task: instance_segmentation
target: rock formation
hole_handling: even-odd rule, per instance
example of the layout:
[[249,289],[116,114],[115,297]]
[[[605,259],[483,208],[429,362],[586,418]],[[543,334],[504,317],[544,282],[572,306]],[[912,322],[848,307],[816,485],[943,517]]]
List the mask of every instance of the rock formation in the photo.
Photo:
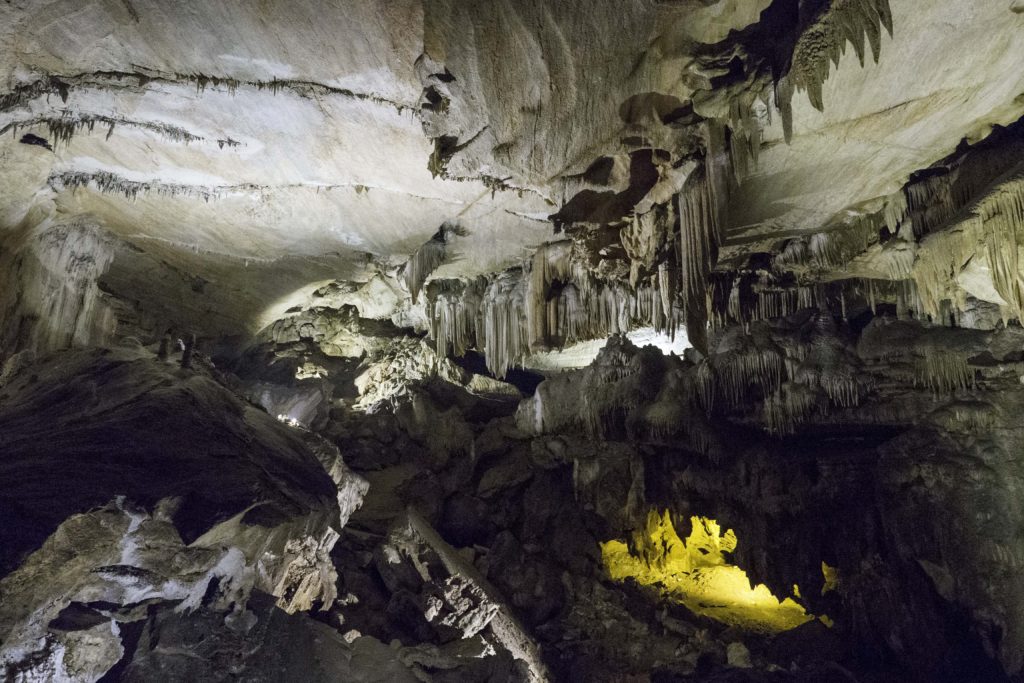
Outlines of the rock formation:
[[11,681],[638,681],[1014,682],[1024,680],[1024,590],[1021,586],[1024,412],[1024,6],[1011,0],[429,0],[360,1],[10,0],[0,5],[0,676]]

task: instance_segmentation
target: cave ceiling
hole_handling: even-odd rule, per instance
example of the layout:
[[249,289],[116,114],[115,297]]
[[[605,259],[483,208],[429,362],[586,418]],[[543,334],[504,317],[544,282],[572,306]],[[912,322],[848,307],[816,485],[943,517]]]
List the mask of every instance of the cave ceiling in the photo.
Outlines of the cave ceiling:
[[[733,174],[713,250],[720,267],[742,267],[752,254],[779,252],[790,239],[848,225],[850,218],[882,211],[913,175],[1024,116],[1021,28],[1024,17],[1002,0],[960,2],[775,0],[546,2],[270,2],[12,1],[1,4],[0,99],[0,226],[9,241],[42,222],[90,221],[113,234],[122,253],[139,257],[109,279],[119,295],[171,305],[201,284],[205,298],[191,307],[198,326],[211,333],[262,328],[299,296],[330,280],[365,281],[379,273],[393,274],[448,224],[447,252],[424,278],[471,278],[515,266],[574,226],[618,225],[680,191],[698,159],[708,167],[725,164]],[[992,293],[983,272],[973,290]]]

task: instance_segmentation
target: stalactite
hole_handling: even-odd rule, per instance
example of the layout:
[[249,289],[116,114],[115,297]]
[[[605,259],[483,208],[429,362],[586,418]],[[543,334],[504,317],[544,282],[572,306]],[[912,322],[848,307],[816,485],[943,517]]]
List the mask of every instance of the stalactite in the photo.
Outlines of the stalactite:
[[683,192],[679,196],[681,267],[681,288],[684,306],[687,311],[700,309],[705,306],[706,294],[706,283],[712,267],[713,252],[719,240],[719,228],[716,209],[710,181],[703,170],[697,170],[688,180]]
[[675,325],[671,322],[674,314],[674,304],[676,292],[674,279],[668,264],[663,262],[659,265],[657,286],[659,291],[661,308],[664,320],[669,321],[673,339],[675,331]]
[[[107,128],[107,140],[112,135],[116,127],[129,127],[154,133],[163,139],[186,144],[205,141],[203,137],[194,134],[181,127],[159,122],[130,120],[124,117],[114,117],[102,115],[65,112],[62,116],[42,116],[10,123],[0,129],[0,136],[11,130],[15,136],[20,131],[46,125],[55,147],[60,144],[69,145],[74,136],[84,130],[92,133],[97,125]],[[215,140],[220,148],[240,146],[240,142],[230,138]]]
[[749,387],[756,387],[762,394],[767,395],[777,390],[785,376],[785,366],[783,356],[775,349],[753,347],[748,349],[732,351],[715,355],[713,360],[704,361],[706,368],[697,374],[697,395],[707,411],[720,404],[727,409],[742,404]]
[[883,217],[884,223],[890,234],[897,235],[900,231],[901,227],[907,219],[909,208],[906,193],[901,190],[887,198],[883,210]]
[[973,387],[975,383],[974,372],[962,355],[952,351],[928,349],[923,352],[923,357],[917,360],[915,367],[916,383],[920,386],[927,387],[937,394],[948,393]]
[[72,172],[54,173],[48,179],[48,184],[54,191],[73,190],[78,188],[91,186],[103,193],[119,194],[131,200],[135,200],[141,195],[151,193],[170,197],[183,196],[196,198],[208,201],[221,198],[228,192],[238,192],[258,190],[258,186],[234,186],[222,188],[186,185],[159,182],[133,181],[109,172]]
[[508,370],[515,365],[521,363],[523,358],[529,353],[529,343],[527,325],[527,295],[525,283],[520,273],[506,272],[498,276],[487,290],[481,302],[480,312],[484,339],[483,350],[488,368],[495,376],[504,377]]
[[[862,66],[865,64],[866,44],[870,47],[875,62],[879,61],[881,45],[881,28],[885,28],[891,37],[893,32],[891,11],[888,0],[835,0],[799,38],[794,50],[790,72],[786,78],[785,92],[778,92],[783,88],[777,88],[777,102],[785,122],[792,90],[806,91],[812,105],[820,111],[824,110],[822,90],[833,65],[837,68],[846,50],[847,42],[852,45]],[[788,140],[792,133],[787,133]]]
[[1024,278],[1020,266],[1020,251],[1021,241],[1019,233],[1024,226],[1024,179],[1018,179],[1000,187],[978,206],[978,213],[984,227],[986,250],[995,289],[1006,302],[1018,320],[1024,321]]
[[560,326],[557,320],[558,315],[558,301],[552,302],[549,294],[555,281],[568,282],[571,277],[571,243],[567,241],[542,245],[535,253],[530,262],[527,300],[528,304],[526,311],[529,349],[538,351],[545,350],[550,344],[551,338]]
[[448,235],[454,231],[452,227],[446,224],[429,240],[416,250],[404,267],[402,274],[406,286],[414,303],[418,300],[419,293],[428,276],[441,265],[446,259]]
[[760,105],[766,113],[771,111],[756,95],[753,91],[747,91],[732,99],[730,103],[729,128],[728,140],[731,165],[737,184],[757,169],[763,134],[763,127],[758,111]]
[[[489,369],[501,378],[511,367],[539,348],[559,347],[630,331],[636,327],[651,326],[660,331],[673,334],[679,317],[678,309],[673,306],[669,316],[665,317],[658,276],[652,276],[634,288],[617,281],[600,281],[586,276],[571,266],[568,249],[560,246],[553,252],[547,248],[532,260],[528,270],[517,269],[470,283],[440,280],[431,281],[426,288],[430,335],[435,341],[438,354],[460,356],[473,347],[485,353]],[[562,277],[578,279],[562,282]]]
[[[635,267],[635,272],[652,270],[658,263],[671,238],[671,234],[676,222],[674,202],[657,205],[645,213],[633,214],[619,232],[620,241],[627,255]],[[635,281],[630,283],[636,285]]]
[[706,156],[703,164],[691,173],[678,197],[679,209],[679,228],[677,256],[680,272],[682,306],[691,342],[698,350],[706,351],[706,328],[709,317],[709,295],[707,284],[717,259],[719,245],[723,242],[727,216],[727,208],[731,189],[735,182],[734,172],[731,167],[731,158],[726,145],[726,127],[711,121],[705,127]]
[[790,77],[786,76],[779,80],[775,86],[774,97],[776,105],[779,111],[782,122],[785,142],[789,145],[792,141],[793,135],[793,120],[792,101],[794,94],[794,89],[793,82]]
[[769,433],[780,435],[786,435],[795,433],[797,427],[808,419],[817,409],[817,398],[813,391],[802,385],[787,383],[765,399],[762,410],[763,418]]
[[943,323],[943,306],[950,305],[957,311],[962,310],[967,295],[960,286],[957,279],[965,266],[971,259],[983,256],[987,259],[994,289],[1007,304],[1009,315],[1019,320],[1024,318],[1024,283],[1020,267],[1019,252],[1021,244],[1019,232],[1024,224],[1024,179],[1015,179],[1000,185],[975,204],[970,214],[950,229],[928,235],[920,244],[912,274],[919,300],[924,312],[935,320]]
[[891,217],[884,210],[871,214],[858,214],[847,216],[841,224],[829,226],[825,230],[811,235],[790,240],[773,259],[773,265],[780,269],[807,269],[816,273],[825,273],[844,268],[857,256],[865,252],[880,241],[880,231],[888,228],[888,222]]

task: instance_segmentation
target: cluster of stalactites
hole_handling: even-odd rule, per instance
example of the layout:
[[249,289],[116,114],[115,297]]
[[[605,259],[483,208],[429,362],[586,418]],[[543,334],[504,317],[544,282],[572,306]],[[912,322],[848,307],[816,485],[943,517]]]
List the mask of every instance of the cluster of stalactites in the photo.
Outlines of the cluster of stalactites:
[[[721,330],[733,324],[747,326],[755,322],[788,317],[808,309],[826,310],[845,320],[847,316],[847,301],[864,300],[874,309],[877,299],[882,296],[889,298],[895,297],[893,283],[885,281],[878,285],[875,281],[857,278],[825,283],[799,284],[790,275],[765,271],[714,273],[709,288],[710,323],[713,330]],[[880,285],[883,291],[876,291]]]
[[998,182],[1019,166],[1021,157],[1024,152],[1024,141],[1012,136],[1000,144],[974,151],[929,174],[908,182],[901,193],[904,200],[904,215],[898,220],[909,225],[915,237],[919,239],[944,227],[962,211],[980,198]]
[[57,192],[85,187],[92,187],[102,193],[121,195],[130,200],[135,200],[143,195],[154,193],[161,196],[174,197],[182,196],[201,199],[206,202],[221,198],[230,193],[257,190],[259,186],[249,185],[241,185],[226,187],[209,187],[150,181],[133,181],[113,173],[102,171],[91,172],[77,171],[67,171],[52,173],[47,181],[50,188]]
[[[912,319],[925,320],[944,326],[961,324],[961,311],[966,309],[966,297],[953,302],[944,300],[948,295],[946,287],[937,295],[919,287],[921,263],[917,264],[914,276],[900,279],[852,278],[827,282],[800,283],[790,274],[767,271],[716,273],[712,275],[709,288],[710,324],[713,331],[722,330],[733,324],[748,326],[754,322],[785,318],[809,309],[826,311],[842,320],[849,320],[850,306],[865,306],[876,314],[881,304],[895,305],[898,320]],[[934,251],[939,261],[949,257],[951,250]],[[932,268],[937,271],[942,269],[941,263]]]
[[750,388],[754,387],[763,395],[769,395],[778,389],[786,375],[784,355],[777,349],[769,347],[753,347],[746,349],[719,354],[703,362],[696,375],[694,389],[697,397],[705,410],[710,412],[717,406],[728,408],[736,407],[743,402]]
[[820,385],[832,403],[842,408],[850,408],[859,406],[862,396],[862,385],[854,377],[837,374],[821,375],[818,380]]
[[795,433],[797,427],[811,417],[818,409],[818,395],[807,386],[794,383],[787,383],[765,399],[762,410],[764,423],[769,433],[780,435]]
[[801,310],[818,307],[826,298],[823,285],[810,285],[776,286],[767,275],[755,284],[740,277],[733,277],[723,274],[712,279],[709,295],[710,305],[709,319],[712,329],[722,329],[733,323],[746,325],[752,322],[787,317]]
[[807,92],[811,104],[820,111],[824,110],[823,87],[834,65],[837,69],[847,47],[851,43],[863,67],[868,46],[876,63],[880,57],[882,27],[892,36],[893,22],[889,0],[835,0],[799,38],[795,47],[790,72],[778,86],[776,95],[783,118],[788,141],[792,132],[791,111],[787,102],[794,89]]
[[986,236],[986,249],[995,289],[1006,303],[1009,310],[1018,320],[1024,321],[1024,280],[1020,267],[1021,228],[1024,223],[1024,179],[1017,179],[1000,187],[978,206],[977,214],[983,226],[982,231]]
[[933,319],[939,319],[944,306],[949,301],[957,308],[961,308],[965,302],[966,294],[956,283],[956,277],[966,263],[973,257],[980,245],[973,230],[968,229],[938,233],[928,238],[920,247],[914,265],[912,275],[917,287],[924,312]]
[[[1015,246],[1019,243],[1016,226],[1021,224],[1020,200],[1022,180],[1003,180],[1019,160],[1017,142],[1010,142],[1009,153],[984,150],[951,163],[943,171],[912,180],[901,191],[887,198],[880,211],[847,217],[843,222],[813,235],[790,240],[773,259],[774,269],[814,276],[832,277],[881,241],[883,235],[896,236],[911,246],[887,251],[870,259],[871,270],[886,279],[900,284],[900,308],[927,317],[939,324],[946,324],[967,306],[967,294],[956,280],[965,265],[980,254],[988,258],[995,288],[1005,301],[1004,318],[1019,317],[1024,306]],[[871,297],[878,283],[867,286]]]
[[[913,281],[908,306],[942,325],[958,317],[968,304],[968,294],[957,281],[964,267],[975,258],[987,259],[994,289],[1003,300],[1003,320],[1020,319],[1024,313],[1024,292],[1019,261],[1019,227],[1024,220],[1024,179],[1017,170],[1024,150],[1024,142],[1017,134],[1004,134],[999,143],[983,146],[909,181],[901,191],[887,198],[883,209],[869,218],[905,241],[918,243],[914,248],[897,251],[887,260],[874,259],[872,265],[884,268],[882,275],[892,280]],[[795,240],[776,258],[775,265],[781,268],[816,265],[825,270],[847,264],[861,246],[866,250],[872,239],[870,224],[823,234],[813,246],[806,240]]]
[[[40,116],[10,123],[0,129],[0,136],[10,131],[16,136],[19,131],[45,126],[48,130],[54,146],[63,145],[67,147],[76,134],[84,130],[93,133],[97,125],[106,129],[106,139],[111,138],[116,127],[127,127],[144,130],[153,133],[166,140],[187,144],[204,141],[203,137],[198,136],[179,126],[153,121],[137,121],[122,117],[82,113],[73,114],[66,112],[59,116]],[[216,140],[219,147],[238,147],[241,143],[230,138]]]
[[446,223],[433,237],[416,250],[405,265],[402,271],[402,276],[407,289],[410,293],[411,299],[415,303],[427,277],[445,261],[447,254],[447,238],[454,229]]
[[[805,422],[816,413],[826,413],[834,407],[845,409],[858,407],[871,384],[870,380],[858,372],[859,362],[846,352],[841,343],[826,331],[811,342],[810,346],[798,345],[792,349],[786,364],[788,376],[792,379],[766,400],[763,409],[766,425],[772,434],[795,434],[796,427]],[[830,318],[821,315],[818,320],[819,327],[832,322]]]
[[635,278],[631,284],[597,279],[585,270],[574,257],[571,242],[547,244],[536,251],[526,273],[528,279],[526,317],[529,351],[539,351],[587,340],[628,332],[637,323],[648,324],[663,332],[674,334],[679,317],[670,292],[662,291],[666,281],[663,268],[654,275],[643,278]]
[[808,365],[812,360],[801,363],[801,356],[806,355],[806,349],[793,349],[798,352],[791,356],[766,350],[716,360],[698,369],[696,389],[699,399],[710,412],[712,402],[716,400],[727,408],[743,405],[752,390],[763,396],[762,418],[768,432],[774,434],[793,434],[796,428],[818,413],[827,413],[832,407],[851,408],[859,406],[868,387],[852,373],[853,366],[840,363],[833,365]]
[[758,164],[764,126],[771,125],[771,92],[765,88],[758,96],[752,91],[744,92],[730,101],[728,142],[731,164],[737,184],[755,171]]
[[773,259],[773,265],[779,269],[805,269],[813,273],[827,273],[846,267],[857,256],[863,253],[870,247],[880,241],[883,230],[888,230],[886,219],[880,214],[859,214],[851,216],[841,225],[806,236],[790,240],[785,246]]
[[945,309],[963,310],[968,296],[956,280],[965,265],[974,258],[983,257],[987,259],[994,289],[1003,300],[1002,308],[1004,321],[1014,318],[1024,321],[1024,277],[1020,265],[1021,230],[1024,225],[1024,177],[1003,184],[975,204],[970,216],[958,223],[954,228],[930,235],[921,243],[912,276],[917,285],[924,312],[935,320],[941,320]]
[[724,148],[725,132],[722,127],[708,126],[707,156],[703,164],[690,175],[678,197],[679,232],[676,241],[676,261],[679,265],[681,303],[689,326],[690,338],[698,348],[704,343],[700,336],[708,320],[708,281],[717,261],[718,248],[723,243],[729,194],[734,182],[731,158]]
[[973,388],[975,384],[975,377],[974,372],[962,354],[952,351],[927,349],[916,363],[915,372],[915,377],[917,384],[928,388],[937,394],[951,393],[959,390]]
[[666,277],[662,271],[639,281],[635,287],[622,282],[597,280],[573,262],[570,242],[543,246],[525,267],[469,282],[434,280],[427,287],[427,307],[431,335],[441,356],[460,356],[474,348],[484,353],[488,369],[497,377],[504,377],[510,368],[520,364],[532,353],[627,332],[638,326],[648,325],[673,335],[680,316],[670,296],[665,296],[662,290]]

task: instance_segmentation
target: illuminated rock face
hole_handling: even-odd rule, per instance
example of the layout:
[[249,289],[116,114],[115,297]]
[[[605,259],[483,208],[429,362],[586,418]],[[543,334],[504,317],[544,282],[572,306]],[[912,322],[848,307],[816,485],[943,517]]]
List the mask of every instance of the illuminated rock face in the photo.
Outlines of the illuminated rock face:
[[1024,596],[1019,586],[1024,388],[1024,98],[1024,12],[1010,0],[369,0],[363,1],[9,0],[0,4],[0,656],[4,679],[249,680],[832,680],[988,681],[1016,680],[1024,670]]
[[717,522],[696,516],[691,518],[692,531],[684,541],[677,534],[669,514],[666,510],[662,515],[651,512],[643,529],[638,531],[632,540],[633,549],[625,542],[614,540],[602,544],[602,556],[610,578],[619,582],[630,578],[645,586],[653,586],[665,592],[668,597],[684,604],[696,614],[705,615],[733,626],[755,631],[778,632],[794,628],[812,619],[798,603],[786,596],[781,602],[764,584],[753,586],[745,572],[739,567],[729,564],[725,555],[733,553],[739,540],[731,529],[723,534]]

